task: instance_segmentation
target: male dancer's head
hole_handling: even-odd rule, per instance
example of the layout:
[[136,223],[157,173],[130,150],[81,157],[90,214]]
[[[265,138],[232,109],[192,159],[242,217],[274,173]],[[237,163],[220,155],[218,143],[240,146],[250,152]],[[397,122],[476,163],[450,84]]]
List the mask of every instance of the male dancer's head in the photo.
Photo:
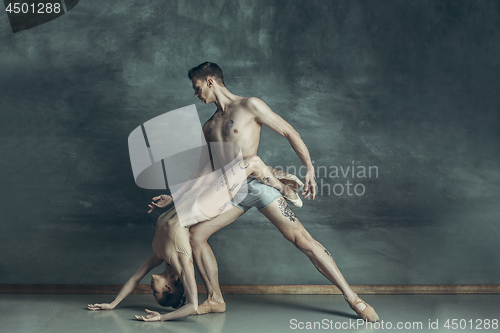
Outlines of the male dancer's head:
[[224,83],[222,71],[220,67],[217,64],[209,62],[205,62],[189,70],[188,75],[189,78],[192,82],[195,93],[195,97],[197,97],[205,103],[208,104],[217,101],[215,94],[221,91],[227,91]]
[[197,79],[204,80],[209,77],[213,78],[220,86],[225,86],[223,78],[222,70],[216,63],[205,62],[189,70],[188,75],[189,79],[194,80],[192,79]]

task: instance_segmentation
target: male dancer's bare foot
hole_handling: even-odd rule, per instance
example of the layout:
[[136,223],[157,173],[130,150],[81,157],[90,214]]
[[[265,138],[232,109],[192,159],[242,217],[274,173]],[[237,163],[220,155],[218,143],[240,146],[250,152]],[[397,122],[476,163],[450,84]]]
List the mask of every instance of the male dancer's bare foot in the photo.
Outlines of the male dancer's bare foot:
[[354,294],[354,296],[348,297],[344,295],[345,300],[347,301],[352,310],[354,310],[362,319],[367,321],[370,322],[378,322],[379,318],[377,314],[373,308],[368,304],[358,297],[358,295]]
[[194,313],[197,315],[211,313],[220,313],[225,312],[226,308],[226,306],[225,302],[221,302],[208,298],[208,299],[198,306],[198,310]]

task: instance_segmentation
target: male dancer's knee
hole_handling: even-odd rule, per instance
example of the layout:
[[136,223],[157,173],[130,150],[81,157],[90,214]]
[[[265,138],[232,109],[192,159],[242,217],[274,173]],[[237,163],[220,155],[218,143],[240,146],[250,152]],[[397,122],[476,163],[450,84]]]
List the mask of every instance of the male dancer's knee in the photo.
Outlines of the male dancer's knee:
[[197,229],[193,228],[192,227],[189,234],[190,236],[190,241],[193,251],[194,252],[195,252],[199,249],[206,243],[207,243],[208,239],[205,234],[202,233],[197,231]]
[[307,255],[308,254],[312,254],[314,250],[314,240],[310,235],[304,228],[299,228],[301,229],[294,230],[289,236],[285,236],[288,240],[292,242],[298,249]]

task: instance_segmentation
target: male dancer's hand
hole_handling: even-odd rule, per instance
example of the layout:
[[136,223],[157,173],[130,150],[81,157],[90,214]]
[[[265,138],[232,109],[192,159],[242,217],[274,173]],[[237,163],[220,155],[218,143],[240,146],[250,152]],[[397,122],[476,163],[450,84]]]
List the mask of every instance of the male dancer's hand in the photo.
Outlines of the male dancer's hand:
[[112,304],[104,303],[100,304],[96,303],[97,304],[88,304],[88,309],[93,311],[98,310],[110,310],[114,309],[114,306],[110,305]]
[[308,195],[312,195],[312,197],[313,201],[315,199],[317,182],[316,184],[314,170],[315,169],[311,168],[309,168],[304,178],[304,189],[302,193],[305,199],[306,198],[310,196]]
[[150,209],[147,213],[151,213],[154,209],[159,208],[164,208],[168,206],[173,203],[173,200],[171,196],[169,195],[159,195],[161,196],[154,197],[152,203],[149,205]]

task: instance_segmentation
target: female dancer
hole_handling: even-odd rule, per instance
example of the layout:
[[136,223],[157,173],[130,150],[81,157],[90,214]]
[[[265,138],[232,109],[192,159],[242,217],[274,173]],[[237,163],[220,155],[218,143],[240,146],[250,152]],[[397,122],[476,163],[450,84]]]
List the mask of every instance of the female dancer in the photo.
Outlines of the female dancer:
[[[152,245],[153,253],[124,285],[113,302],[100,304],[88,304],[88,310],[108,310],[113,309],[127,296],[133,291],[143,277],[152,269],[158,266],[165,260],[166,268],[163,273],[152,275],[151,288],[156,301],[161,305],[175,307],[175,311],[164,314],[146,309],[147,316],[135,316],[136,320],[149,321],[163,321],[175,319],[194,314],[198,309],[198,297],[189,238],[189,226],[194,224],[217,216],[222,212],[231,199],[233,193],[238,191],[247,177],[252,176],[264,183],[277,189],[289,200],[296,205],[301,206],[300,197],[289,187],[280,182],[258,156],[251,156],[243,159],[237,158],[225,168],[226,172],[215,178],[208,162],[205,167],[198,175],[204,174],[206,170],[210,171],[208,177],[198,177],[190,189],[177,200],[175,206],[160,216],[157,221],[156,230]],[[163,195],[153,198],[149,212],[156,208],[164,208],[173,202],[172,196]],[[182,190],[175,192],[174,197],[179,196]]]

